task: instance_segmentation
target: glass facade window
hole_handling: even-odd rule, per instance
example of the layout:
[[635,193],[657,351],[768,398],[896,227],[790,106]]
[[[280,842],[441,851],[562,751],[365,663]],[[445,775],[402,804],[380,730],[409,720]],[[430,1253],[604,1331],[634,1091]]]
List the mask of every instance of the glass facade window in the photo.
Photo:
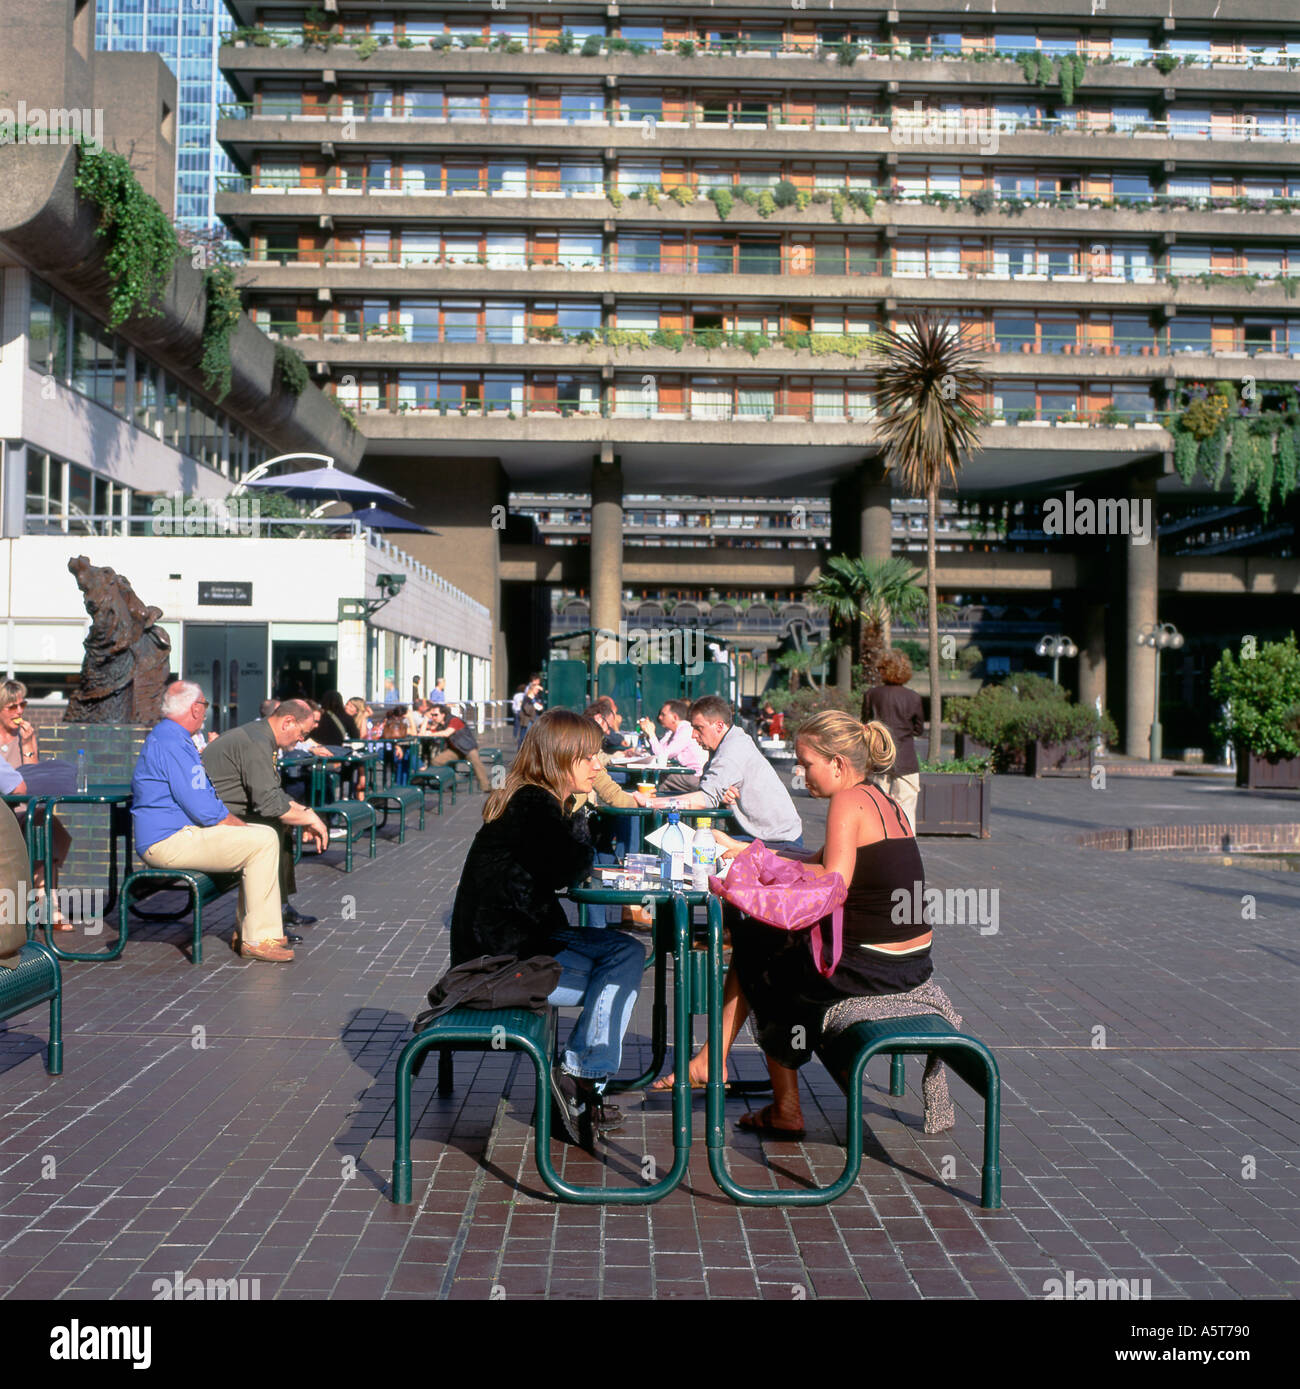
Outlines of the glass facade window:
[[177,77],[179,101],[176,114],[177,174],[177,223],[192,231],[225,230],[213,209],[217,177],[235,172],[233,164],[215,138],[221,104],[233,102],[236,96],[218,69],[217,50],[223,37],[227,37],[235,24],[223,0],[96,0],[96,48],[102,51],[157,52]]

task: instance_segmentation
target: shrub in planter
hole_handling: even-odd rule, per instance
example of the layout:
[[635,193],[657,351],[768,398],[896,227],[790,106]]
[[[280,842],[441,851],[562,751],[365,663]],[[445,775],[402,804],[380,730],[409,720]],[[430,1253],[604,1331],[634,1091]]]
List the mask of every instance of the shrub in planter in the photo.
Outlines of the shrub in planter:
[[795,205],[798,199],[798,189],[794,183],[788,180],[781,180],[772,191],[772,196],[776,206],[783,208]]
[[1020,763],[1029,744],[1089,746],[1099,735],[1115,741],[1118,732],[1107,714],[1099,716],[1092,708],[1068,702],[1061,688],[1046,678],[1032,673],[1017,673],[1008,683],[987,686],[975,695],[947,701],[948,718],[956,730],[990,750],[995,766],[1000,772]]
[[1250,654],[1224,650],[1211,675],[1211,693],[1217,702],[1228,705],[1227,712],[1212,725],[1215,736],[1234,743],[1239,763],[1245,763],[1248,753],[1267,758],[1288,758],[1300,756],[1300,654],[1293,631],[1283,642],[1265,642]]

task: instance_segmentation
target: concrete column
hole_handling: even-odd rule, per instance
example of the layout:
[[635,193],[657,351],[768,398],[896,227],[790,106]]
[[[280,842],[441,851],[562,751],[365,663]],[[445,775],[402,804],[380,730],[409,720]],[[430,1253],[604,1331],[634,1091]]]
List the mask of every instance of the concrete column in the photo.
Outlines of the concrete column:
[[[623,531],[623,482],[621,468],[617,461],[602,462],[598,459],[593,461],[591,481],[590,583],[592,626],[618,633],[622,619]],[[596,638],[593,645],[600,665],[617,659],[617,643],[609,637]]]
[[1092,707],[1099,695],[1105,708],[1106,700],[1105,605],[1088,603],[1083,610],[1083,628],[1079,644],[1080,648],[1078,672],[1079,691],[1078,696],[1080,704]]
[[875,463],[862,466],[858,474],[859,552],[864,559],[885,559],[891,555],[892,536],[891,490],[886,479],[886,472]]
[[[1154,717],[1155,678],[1157,653],[1154,648],[1137,646],[1136,639],[1141,631],[1157,621],[1158,599],[1158,543],[1153,533],[1149,544],[1134,545],[1129,538],[1121,538],[1125,553],[1125,628],[1123,638],[1126,650],[1125,752],[1128,756],[1143,758],[1150,757],[1150,727]],[[1142,480],[1134,483],[1129,494],[1133,505],[1140,506],[1149,498],[1154,516],[1155,490],[1153,482]]]

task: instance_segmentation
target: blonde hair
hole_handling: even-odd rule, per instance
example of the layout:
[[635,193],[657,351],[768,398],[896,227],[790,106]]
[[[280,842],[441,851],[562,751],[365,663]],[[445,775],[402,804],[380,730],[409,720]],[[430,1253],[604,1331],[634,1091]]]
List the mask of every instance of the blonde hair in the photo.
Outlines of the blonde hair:
[[849,714],[838,710],[826,710],[805,721],[799,728],[795,743],[803,743],[819,756],[827,760],[840,757],[858,774],[864,778],[885,772],[894,764],[896,753],[894,741],[887,727],[878,721],[863,724]]
[[551,793],[568,808],[570,773],[575,762],[599,752],[603,736],[602,731],[594,720],[568,710],[554,709],[545,711],[530,727],[507,775],[504,785],[488,795],[482,816],[485,822],[491,822],[503,814],[511,798],[523,785],[533,785]]

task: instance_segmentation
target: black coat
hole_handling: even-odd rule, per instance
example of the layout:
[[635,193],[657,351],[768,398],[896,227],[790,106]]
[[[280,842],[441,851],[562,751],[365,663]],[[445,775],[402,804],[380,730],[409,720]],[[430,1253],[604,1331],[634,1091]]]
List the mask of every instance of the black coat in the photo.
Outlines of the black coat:
[[585,813],[566,817],[558,800],[542,788],[526,784],[514,794],[502,815],[479,828],[463,868],[451,918],[451,964],[456,965],[479,956],[511,956],[519,959],[555,953],[549,944],[555,934],[569,925],[555,894],[590,869],[594,855]]

